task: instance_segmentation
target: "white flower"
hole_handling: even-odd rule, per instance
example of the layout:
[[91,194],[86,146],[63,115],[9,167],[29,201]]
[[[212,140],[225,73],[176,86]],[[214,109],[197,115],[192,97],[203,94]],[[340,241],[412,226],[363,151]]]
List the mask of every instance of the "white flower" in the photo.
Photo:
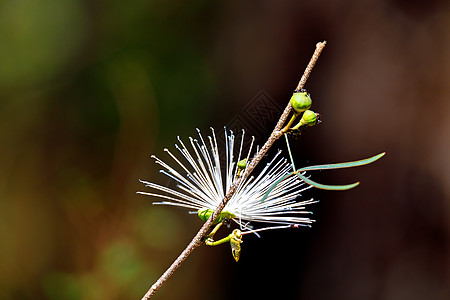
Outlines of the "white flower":
[[[222,200],[236,178],[238,171],[237,162],[245,158],[249,160],[253,144],[254,138],[245,157],[243,153],[244,133],[243,129],[239,149],[235,149],[236,136],[232,132],[228,133],[225,127],[225,163],[220,162],[219,149],[214,131],[211,127],[212,137],[208,136],[209,143],[206,143],[198,128],[199,141],[190,137],[191,153],[178,136],[178,140],[181,146],[175,145],[182,155],[184,163],[167,149],[164,149],[183,171],[179,172],[158,158],[153,156],[157,163],[163,167],[162,173],[174,180],[178,183],[177,190],[146,181],[141,181],[156,192],[137,192],[141,194],[162,198],[169,201],[156,202],[152,204],[171,205],[197,210],[209,209],[214,210]],[[250,228],[247,222],[259,222],[289,225],[306,225],[314,222],[309,218],[299,216],[311,213],[305,210],[305,206],[317,202],[312,199],[304,201],[295,201],[302,191],[309,188],[296,176],[291,176],[277,185],[270,193],[264,202],[260,202],[264,195],[274,182],[292,171],[292,167],[284,158],[280,157],[281,150],[274,157],[257,176],[252,176],[243,181],[223,210],[235,215],[234,221],[240,224],[241,228]]]

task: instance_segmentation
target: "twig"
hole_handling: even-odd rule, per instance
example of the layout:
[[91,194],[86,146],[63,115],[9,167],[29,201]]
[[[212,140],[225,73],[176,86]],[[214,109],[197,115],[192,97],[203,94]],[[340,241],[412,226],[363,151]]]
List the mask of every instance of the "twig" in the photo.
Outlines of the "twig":
[[[272,133],[266,142],[257,154],[253,158],[243,174],[234,182],[224,198],[212,215],[203,225],[193,239],[185,249],[159,279],[155,282],[141,300],[149,300],[165,282],[176,270],[190,254],[193,250],[202,244],[202,239],[206,234],[216,217],[221,213],[225,206],[231,198],[242,181],[246,180],[250,174],[267,152],[276,140],[283,135],[281,129],[292,109],[290,102],[289,102]],[[303,88],[313,68],[326,44],[326,41],[317,43],[315,51],[298,84],[296,90],[299,90]]]
[[326,44],[326,41],[323,41],[316,44],[316,49],[314,53],[301,78],[297,86],[296,90],[301,90],[304,86],[311,73],[313,68],[319,57]]

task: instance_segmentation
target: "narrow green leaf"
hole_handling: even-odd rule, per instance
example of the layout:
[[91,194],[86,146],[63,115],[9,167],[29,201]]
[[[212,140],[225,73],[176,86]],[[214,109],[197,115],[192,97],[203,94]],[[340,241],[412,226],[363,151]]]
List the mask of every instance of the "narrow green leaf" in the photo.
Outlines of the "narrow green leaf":
[[353,183],[354,184],[342,185],[328,185],[322,184],[315,182],[304,176],[299,173],[295,174],[303,181],[310,185],[320,189],[329,190],[337,190],[335,191],[347,190],[351,189],[359,185],[359,182]]
[[386,154],[384,152],[374,156],[366,159],[355,161],[342,163],[330,164],[319,165],[306,167],[300,169],[297,171],[303,172],[305,171],[320,170],[339,169],[344,168],[360,166],[368,164],[373,162],[379,159]]
[[284,176],[275,182],[266,192],[262,198],[261,203],[265,201],[272,190],[281,182],[295,173],[301,180],[310,185],[320,189],[341,191],[339,190],[348,190],[353,188],[360,184],[358,182],[354,183],[345,185],[327,185],[318,183],[308,178],[301,174],[301,172],[317,170],[322,170],[337,169],[353,167],[365,165],[369,164],[379,159],[385,155],[385,152],[379,154],[369,158],[361,160],[349,162],[332,164],[328,164],[312,166],[302,168],[294,172],[289,173]]
[[295,174],[295,172],[292,172],[285,175],[281,178],[278,180],[273,184],[271,186],[266,192],[261,200],[261,203],[265,201],[267,198],[270,192],[281,182],[287,178]]

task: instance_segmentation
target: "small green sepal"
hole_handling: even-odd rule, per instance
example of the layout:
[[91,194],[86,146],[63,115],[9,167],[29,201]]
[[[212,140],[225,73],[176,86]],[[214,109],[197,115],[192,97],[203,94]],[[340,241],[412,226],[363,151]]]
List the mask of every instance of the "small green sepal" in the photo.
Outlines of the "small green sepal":
[[301,113],[310,108],[312,103],[312,101],[310,95],[306,92],[300,91],[302,92],[297,92],[293,94],[290,100],[290,102],[292,106],[297,113]]
[[[226,219],[232,219],[236,217],[235,215],[231,213],[226,211],[222,211],[218,216],[213,223],[213,225],[215,225],[225,220]],[[198,215],[200,219],[206,222],[211,216],[213,214],[214,210],[210,209],[199,209],[198,211]]]

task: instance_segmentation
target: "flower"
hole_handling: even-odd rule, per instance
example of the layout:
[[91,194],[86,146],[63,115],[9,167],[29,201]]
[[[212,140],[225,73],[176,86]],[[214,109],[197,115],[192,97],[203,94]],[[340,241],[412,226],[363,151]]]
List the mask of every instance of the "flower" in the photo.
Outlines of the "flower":
[[[174,144],[183,157],[184,163],[167,149],[163,149],[183,171],[179,171],[153,155],[152,158],[163,168],[160,172],[177,182],[177,190],[154,183],[140,180],[148,187],[155,192],[137,192],[140,194],[167,199],[161,202],[154,202],[153,204],[177,206],[200,211],[209,209],[214,210],[222,200],[243,167],[237,164],[245,159],[249,162],[254,140],[254,136],[245,158],[243,152],[245,133],[244,129],[240,138],[239,149],[235,149],[237,138],[232,131],[228,133],[225,127],[225,162],[220,161],[219,148],[214,129],[211,127],[212,137],[208,136],[208,144],[198,128],[199,141],[190,137],[191,152],[178,136],[179,145]],[[251,176],[241,183],[223,210],[237,223],[243,228],[251,228],[247,222],[261,222],[265,223],[289,225],[296,227],[314,222],[309,218],[299,216],[311,213],[305,210],[305,206],[317,202],[312,199],[297,202],[296,199],[302,191],[309,188],[296,176],[291,176],[276,185],[265,200],[261,202],[268,189],[278,180],[293,170],[285,158],[280,157],[281,150],[271,160],[257,176]]]

